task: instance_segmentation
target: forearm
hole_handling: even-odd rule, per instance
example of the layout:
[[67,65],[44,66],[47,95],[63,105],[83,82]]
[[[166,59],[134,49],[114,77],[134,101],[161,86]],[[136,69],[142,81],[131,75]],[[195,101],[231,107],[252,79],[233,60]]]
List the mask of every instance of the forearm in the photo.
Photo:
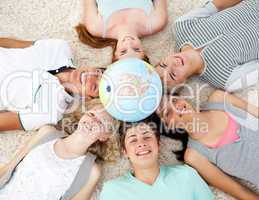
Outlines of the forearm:
[[91,18],[95,18],[93,17],[98,16],[98,11],[96,3],[96,0],[84,0],[83,4],[84,12],[83,19],[85,23],[85,21],[89,21],[94,20]]
[[[167,25],[168,21],[167,1],[168,0],[156,0],[153,2],[154,6],[154,10],[152,14],[151,15],[150,19],[148,21],[148,25],[151,29],[150,30],[152,34],[160,31]],[[150,31],[149,33],[146,35],[150,35]]]
[[154,2],[154,6],[155,10],[159,10],[166,11],[167,9],[167,0],[154,0],[153,4]]
[[34,43],[31,41],[25,41],[13,39],[7,38],[0,38],[0,47],[9,48],[25,48],[30,46]]
[[254,116],[254,117],[259,118],[259,108],[254,105],[250,104],[246,101],[236,96],[220,90],[216,90],[209,98],[209,102],[215,102],[226,103],[231,104],[238,108],[247,112]]
[[226,97],[226,101],[239,108],[242,110],[243,110],[249,113],[254,116],[254,117],[259,118],[259,108],[254,105],[253,105],[242,99],[233,95],[229,94]]
[[188,148],[185,153],[185,162],[187,163],[197,170],[198,172],[204,179],[209,184],[223,191],[240,200],[258,200],[259,196],[233,179],[233,178],[229,176],[222,171],[216,166],[210,162],[207,158],[196,151],[196,150]]
[[212,1],[215,6],[216,6],[219,11],[226,9],[235,5],[241,2],[243,0],[214,0]]
[[18,130],[22,130],[22,126],[21,126],[18,114],[14,112],[0,112],[0,131]]
[[189,12],[186,14],[185,14],[177,19],[176,22],[178,22],[188,20],[195,18],[204,18],[212,16],[218,12],[219,11],[215,5],[212,3],[210,2],[206,4],[202,7],[197,8],[193,9]]
[[[200,171],[199,170],[200,175],[207,181],[207,183],[214,187],[219,189],[240,200],[258,200],[259,196],[247,188],[243,186],[237,182],[232,178],[227,175],[213,176],[206,173],[208,172]],[[222,176],[224,177],[222,180]]]

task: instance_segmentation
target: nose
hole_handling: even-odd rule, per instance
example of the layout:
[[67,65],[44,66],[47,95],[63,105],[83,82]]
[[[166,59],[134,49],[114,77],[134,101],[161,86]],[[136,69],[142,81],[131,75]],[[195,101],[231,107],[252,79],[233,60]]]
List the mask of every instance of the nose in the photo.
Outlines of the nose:
[[181,112],[186,110],[186,105],[182,103],[178,103],[176,106],[176,109]]
[[146,144],[144,140],[142,139],[140,139],[137,146],[139,147],[137,148],[141,148],[146,146]]

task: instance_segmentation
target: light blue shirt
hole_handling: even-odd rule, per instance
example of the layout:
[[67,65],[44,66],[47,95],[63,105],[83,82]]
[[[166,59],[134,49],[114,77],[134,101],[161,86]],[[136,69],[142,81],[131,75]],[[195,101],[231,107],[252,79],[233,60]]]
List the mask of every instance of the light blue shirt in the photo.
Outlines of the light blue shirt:
[[106,182],[101,193],[101,200],[139,200],[143,199],[152,200],[160,200],[158,199],[167,200],[171,199],[180,200],[210,200],[215,199],[213,195],[207,184],[205,183],[194,169],[186,165],[178,165],[174,166],[160,166],[160,173],[153,185],[149,185],[144,183],[137,179],[129,172],[122,176],[116,179]]

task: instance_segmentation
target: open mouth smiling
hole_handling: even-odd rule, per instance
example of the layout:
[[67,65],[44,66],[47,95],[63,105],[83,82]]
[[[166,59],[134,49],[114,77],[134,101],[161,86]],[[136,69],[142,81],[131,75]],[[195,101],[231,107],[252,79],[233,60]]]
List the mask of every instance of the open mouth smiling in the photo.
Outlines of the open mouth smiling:
[[148,155],[153,151],[147,150],[145,151],[140,151],[136,152],[137,157],[138,156],[143,156]]

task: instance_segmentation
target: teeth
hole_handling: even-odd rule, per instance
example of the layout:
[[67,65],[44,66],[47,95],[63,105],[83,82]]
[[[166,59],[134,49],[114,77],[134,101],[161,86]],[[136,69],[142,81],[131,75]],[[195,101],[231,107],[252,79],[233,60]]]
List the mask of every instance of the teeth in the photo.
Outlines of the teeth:
[[151,152],[149,151],[142,151],[144,152],[140,152],[136,154],[138,155],[142,156],[140,155],[145,155]]

